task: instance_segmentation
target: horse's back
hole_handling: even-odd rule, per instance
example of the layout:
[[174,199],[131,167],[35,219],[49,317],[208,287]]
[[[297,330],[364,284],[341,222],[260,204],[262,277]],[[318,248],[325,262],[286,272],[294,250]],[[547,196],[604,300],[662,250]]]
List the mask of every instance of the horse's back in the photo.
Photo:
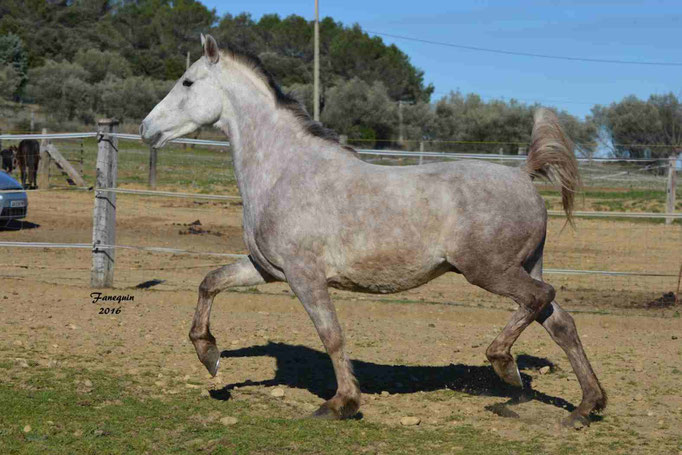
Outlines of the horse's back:
[[25,139],[20,142],[19,147],[19,153],[28,156],[32,156],[39,155],[40,150],[40,146],[38,141],[34,139]]

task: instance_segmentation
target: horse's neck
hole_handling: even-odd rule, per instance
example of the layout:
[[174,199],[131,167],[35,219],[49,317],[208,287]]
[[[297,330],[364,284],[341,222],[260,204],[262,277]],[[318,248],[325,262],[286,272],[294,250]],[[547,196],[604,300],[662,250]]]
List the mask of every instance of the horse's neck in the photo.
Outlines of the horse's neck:
[[[268,198],[272,197],[271,188],[286,172],[294,172],[329,153],[328,149],[334,146],[318,138],[309,136],[297,122],[292,113],[268,103],[246,102],[235,107],[238,113],[230,121],[229,134],[231,142],[235,175],[244,204],[251,213],[266,205]],[[291,163],[300,163],[292,167]]]

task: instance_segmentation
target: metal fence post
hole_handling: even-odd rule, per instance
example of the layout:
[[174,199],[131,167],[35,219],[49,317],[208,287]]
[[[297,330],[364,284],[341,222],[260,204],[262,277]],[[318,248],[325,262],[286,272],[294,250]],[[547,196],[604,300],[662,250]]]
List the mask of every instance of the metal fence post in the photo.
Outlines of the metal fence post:
[[148,186],[153,189],[156,189],[156,181],[157,159],[157,149],[153,147],[150,147],[149,164],[149,173]]
[[[666,191],[666,213],[670,214],[674,213],[675,209],[676,189],[676,161],[678,157],[674,156],[669,157],[668,170],[668,175]],[[674,219],[670,217],[665,220],[666,225],[672,224]]]
[[117,170],[117,153],[118,139],[110,133],[116,133],[118,121],[111,119],[103,119],[98,121],[98,151],[96,167],[95,200],[93,219],[93,246],[92,255],[91,286],[96,288],[113,287],[113,283],[115,259],[115,252],[113,248],[99,248],[98,245],[115,245],[116,205],[116,193],[97,190],[101,188],[116,188]]

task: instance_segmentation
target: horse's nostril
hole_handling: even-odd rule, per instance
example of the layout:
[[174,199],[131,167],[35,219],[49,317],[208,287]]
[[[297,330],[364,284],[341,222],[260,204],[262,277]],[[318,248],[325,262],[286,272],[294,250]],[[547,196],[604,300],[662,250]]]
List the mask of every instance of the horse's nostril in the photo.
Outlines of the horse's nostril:
[[143,137],[144,137],[144,133],[145,129],[144,123],[141,123],[139,130],[140,136]]

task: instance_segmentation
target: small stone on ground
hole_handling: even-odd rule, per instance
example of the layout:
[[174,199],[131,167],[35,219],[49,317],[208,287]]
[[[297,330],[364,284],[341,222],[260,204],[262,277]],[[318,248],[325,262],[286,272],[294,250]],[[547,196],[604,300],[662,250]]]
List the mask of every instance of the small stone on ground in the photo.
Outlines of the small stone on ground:
[[235,417],[227,416],[220,419],[220,423],[226,426],[230,426],[236,424],[238,421]]
[[278,398],[283,397],[285,393],[283,389],[279,388],[276,388],[271,391],[271,396]]
[[417,417],[410,416],[406,416],[406,417],[401,418],[400,423],[401,425],[406,426],[412,426],[419,425],[421,421],[421,419]]

